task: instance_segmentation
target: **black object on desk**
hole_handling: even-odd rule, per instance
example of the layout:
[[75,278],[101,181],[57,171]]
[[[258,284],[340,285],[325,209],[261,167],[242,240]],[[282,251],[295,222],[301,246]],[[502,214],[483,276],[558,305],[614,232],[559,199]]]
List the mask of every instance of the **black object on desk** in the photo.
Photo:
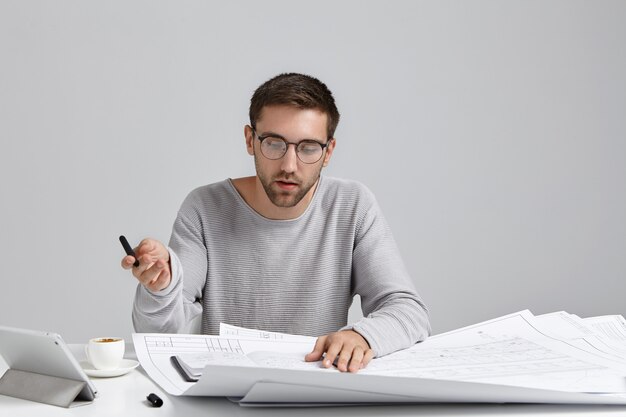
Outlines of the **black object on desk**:
[[163,401],[160,397],[153,393],[152,393],[147,396],[147,400],[151,403],[153,407],[160,407],[163,405]]

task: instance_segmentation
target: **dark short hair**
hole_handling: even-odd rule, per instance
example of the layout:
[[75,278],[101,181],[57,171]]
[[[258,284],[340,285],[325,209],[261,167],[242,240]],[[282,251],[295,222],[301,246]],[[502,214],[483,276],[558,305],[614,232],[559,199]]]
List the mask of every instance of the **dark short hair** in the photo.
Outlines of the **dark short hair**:
[[251,127],[256,128],[256,124],[264,107],[274,105],[289,105],[303,109],[317,109],[327,114],[327,131],[328,139],[332,138],[338,124],[340,116],[332,94],[326,85],[316,78],[307,75],[295,73],[284,73],[270,79],[257,88],[252,96],[249,111]]

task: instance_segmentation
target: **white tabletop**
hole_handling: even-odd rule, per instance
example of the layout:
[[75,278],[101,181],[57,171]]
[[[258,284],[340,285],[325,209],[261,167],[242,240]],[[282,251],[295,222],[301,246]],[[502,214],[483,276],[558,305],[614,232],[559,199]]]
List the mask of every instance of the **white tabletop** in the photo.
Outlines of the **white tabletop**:
[[[94,378],[93,381],[100,393],[94,402],[88,405],[68,409],[37,403],[0,395],[0,415],[13,417],[32,416],[44,416],[48,417],[63,416],[131,416],[135,417],[148,416],[182,416],[186,417],[203,416],[281,416],[329,416],[340,415],[344,417],[357,416],[457,416],[465,415],[484,416],[557,416],[568,415],[585,416],[626,415],[626,406],[587,406],[539,405],[493,405],[453,404],[431,405],[407,405],[340,407],[300,408],[251,408],[241,407],[224,398],[177,397],[166,394],[139,368],[126,375],[114,378]],[[155,393],[163,399],[164,405],[160,408],[154,408],[145,400],[149,393]],[[69,345],[79,361],[84,359],[83,345]],[[136,359],[130,343],[126,357]]]

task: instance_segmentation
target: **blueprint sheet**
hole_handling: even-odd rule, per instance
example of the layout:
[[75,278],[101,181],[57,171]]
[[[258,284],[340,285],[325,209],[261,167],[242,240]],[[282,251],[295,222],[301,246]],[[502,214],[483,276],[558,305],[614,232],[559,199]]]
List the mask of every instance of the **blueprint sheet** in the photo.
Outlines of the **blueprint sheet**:
[[[620,339],[620,316],[609,316],[596,320],[586,320],[562,311],[537,317],[525,310],[435,336],[406,349],[374,360],[356,375],[323,368],[317,363],[307,363],[302,359],[312,348],[316,338],[241,328],[222,324],[220,336],[145,334],[133,334],[137,355],[148,374],[169,393],[177,395],[211,395],[243,398],[249,402],[320,401],[333,397],[333,402],[363,402],[369,398],[371,402],[422,402],[437,401],[595,403],[626,403],[626,357],[623,353],[625,341]],[[189,364],[204,371],[198,383],[185,383],[171,365],[169,358],[177,354]]]
[[556,336],[555,326],[545,325],[526,310],[433,337],[410,348],[373,361],[362,373],[367,374],[442,379],[480,382],[575,392],[614,393],[626,393],[626,365],[625,360],[584,342],[584,337],[574,341]]

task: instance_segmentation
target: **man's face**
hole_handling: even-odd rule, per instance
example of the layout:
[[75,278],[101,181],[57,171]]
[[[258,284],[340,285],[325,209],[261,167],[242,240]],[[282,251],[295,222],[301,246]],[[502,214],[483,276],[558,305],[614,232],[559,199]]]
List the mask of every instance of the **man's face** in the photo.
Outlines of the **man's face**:
[[266,136],[272,134],[282,137],[291,143],[296,143],[304,139],[312,139],[323,144],[327,143],[327,118],[326,114],[314,109],[300,109],[290,106],[268,106],[263,109],[256,126],[256,136],[248,126],[246,134],[248,153],[254,156],[257,175],[269,199],[275,206],[287,208],[296,206],[312,189],[317,182],[322,168],[328,164],[334,145],[334,141],[325,149],[319,161],[309,164],[302,162],[297,155],[295,146],[289,145],[286,153],[282,158],[273,160],[266,157],[261,151],[261,143],[257,136]]

